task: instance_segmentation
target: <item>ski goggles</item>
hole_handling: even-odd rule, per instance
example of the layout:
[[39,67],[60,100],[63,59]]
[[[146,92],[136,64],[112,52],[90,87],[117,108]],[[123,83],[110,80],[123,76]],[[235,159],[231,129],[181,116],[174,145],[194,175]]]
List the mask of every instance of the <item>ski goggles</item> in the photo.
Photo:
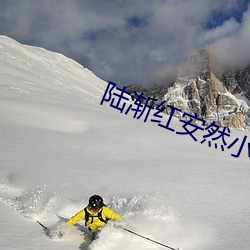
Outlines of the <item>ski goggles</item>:
[[95,206],[91,205],[93,206],[90,205],[89,207],[91,211],[96,212],[100,210],[102,208],[96,207],[98,206]]

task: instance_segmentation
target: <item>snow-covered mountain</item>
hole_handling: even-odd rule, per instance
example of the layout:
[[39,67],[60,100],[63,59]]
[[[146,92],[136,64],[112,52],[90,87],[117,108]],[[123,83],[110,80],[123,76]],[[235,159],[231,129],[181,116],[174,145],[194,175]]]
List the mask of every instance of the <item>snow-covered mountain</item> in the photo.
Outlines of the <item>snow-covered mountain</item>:
[[[99,238],[92,243],[85,235],[86,229],[83,222],[67,230],[63,239],[49,239],[35,220],[39,220],[52,229],[57,225],[65,222],[57,216],[68,218],[83,208],[87,204],[89,196],[96,193],[102,195],[106,204],[122,216],[124,227],[174,248],[180,247],[186,250],[208,250],[217,249],[224,250],[249,250],[250,184],[248,138],[238,158],[231,156],[238,153],[243,139],[250,134],[245,131],[231,131],[230,137],[223,138],[229,143],[236,142],[230,149],[222,150],[214,144],[198,143],[204,138],[202,131],[196,133],[197,143],[188,135],[177,134],[176,131],[183,131],[182,123],[174,117],[169,125],[174,131],[161,127],[150,121],[152,114],[146,123],[141,119],[134,119],[132,114],[126,115],[111,107],[109,102],[100,103],[107,84],[88,70],[65,56],[39,48],[22,45],[8,37],[0,36],[0,203],[1,221],[0,248],[6,250],[21,249],[54,249],[111,250],[164,249],[158,245],[109,225],[102,231]],[[164,114],[160,124],[167,124],[169,116]],[[215,141],[218,145],[222,143],[221,139]]]
[[[164,99],[166,102],[166,113],[169,114],[173,111],[167,106],[170,105],[182,110],[182,112],[175,112],[174,115],[179,118],[185,112],[192,115],[196,113],[198,117],[206,120],[206,124],[210,124],[215,121],[220,127],[241,128],[249,128],[250,124],[250,110],[248,104],[250,101],[248,100],[249,94],[249,68],[242,70],[229,71],[225,73],[217,72],[213,65],[209,51],[204,48],[193,55],[189,57],[178,67],[175,81],[169,86],[155,86],[148,91],[144,90],[147,96],[158,99],[161,103]],[[132,94],[133,91],[132,86],[128,87],[128,89]]]

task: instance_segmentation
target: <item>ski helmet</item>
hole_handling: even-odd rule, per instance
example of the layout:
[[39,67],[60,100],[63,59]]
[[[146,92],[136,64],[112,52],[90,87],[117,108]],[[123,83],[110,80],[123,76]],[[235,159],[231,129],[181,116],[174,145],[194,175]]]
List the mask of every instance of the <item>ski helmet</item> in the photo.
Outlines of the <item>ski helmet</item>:
[[103,207],[104,204],[103,201],[102,197],[98,195],[95,195],[91,196],[89,200],[89,204],[90,208],[94,210],[98,210]]

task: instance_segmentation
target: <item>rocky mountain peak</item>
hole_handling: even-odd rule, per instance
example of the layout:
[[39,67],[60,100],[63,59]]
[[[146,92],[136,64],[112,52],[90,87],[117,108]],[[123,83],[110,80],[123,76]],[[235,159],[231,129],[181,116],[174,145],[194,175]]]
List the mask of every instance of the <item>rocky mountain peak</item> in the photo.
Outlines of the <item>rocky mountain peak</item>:
[[199,75],[206,74],[206,72],[210,70],[210,66],[209,53],[206,49],[201,49],[201,50],[189,57],[178,67],[177,72],[177,77],[193,77]]
[[[209,53],[207,49],[202,49],[187,59],[179,68],[177,77],[172,87],[170,87],[164,97],[168,104],[176,107],[180,107],[182,111],[191,114],[195,113],[209,124],[215,121],[218,125],[227,127],[242,128],[250,126],[249,112],[249,108],[245,101],[236,98],[233,94],[237,88],[242,90],[242,86],[248,81],[248,78],[232,77],[240,74],[231,75],[228,73],[226,79],[224,75],[224,80],[220,78],[213,72]],[[233,87],[234,91],[230,91]],[[241,75],[247,76],[242,73]]]
[[167,106],[170,105],[182,110],[182,113],[178,112],[174,114],[176,117],[181,118],[183,113],[193,114],[196,113],[198,117],[204,119],[207,125],[215,121],[218,126],[236,128],[246,128],[250,126],[250,110],[247,104],[244,100],[236,98],[233,94],[236,93],[243,93],[245,97],[250,96],[250,67],[246,70],[236,72],[234,71],[221,74],[213,73],[209,51],[205,49],[202,49],[188,58],[178,67],[175,81],[169,86],[154,87],[148,91],[144,90],[145,95],[153,98],[157,97],[158,101],[166,100],[166,113],[170,115],[171,109]]

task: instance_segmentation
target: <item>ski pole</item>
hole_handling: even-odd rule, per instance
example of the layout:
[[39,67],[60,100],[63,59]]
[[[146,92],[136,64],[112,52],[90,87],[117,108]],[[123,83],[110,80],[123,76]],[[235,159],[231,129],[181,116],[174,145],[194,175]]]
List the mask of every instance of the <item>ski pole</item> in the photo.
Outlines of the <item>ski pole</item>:
[[43,227],[45,229],[43,230],[48,230],[48,228],[42,224],[42,223],[37,220],[37,223]]
[[173,250],[181,250],[178,248],[174,248],[166,245],[162,243],[156,241],[144,236],[130,230],[125,228],[121,228],[124,230],[130,233],[145,239],[152,242],[167,248]]

